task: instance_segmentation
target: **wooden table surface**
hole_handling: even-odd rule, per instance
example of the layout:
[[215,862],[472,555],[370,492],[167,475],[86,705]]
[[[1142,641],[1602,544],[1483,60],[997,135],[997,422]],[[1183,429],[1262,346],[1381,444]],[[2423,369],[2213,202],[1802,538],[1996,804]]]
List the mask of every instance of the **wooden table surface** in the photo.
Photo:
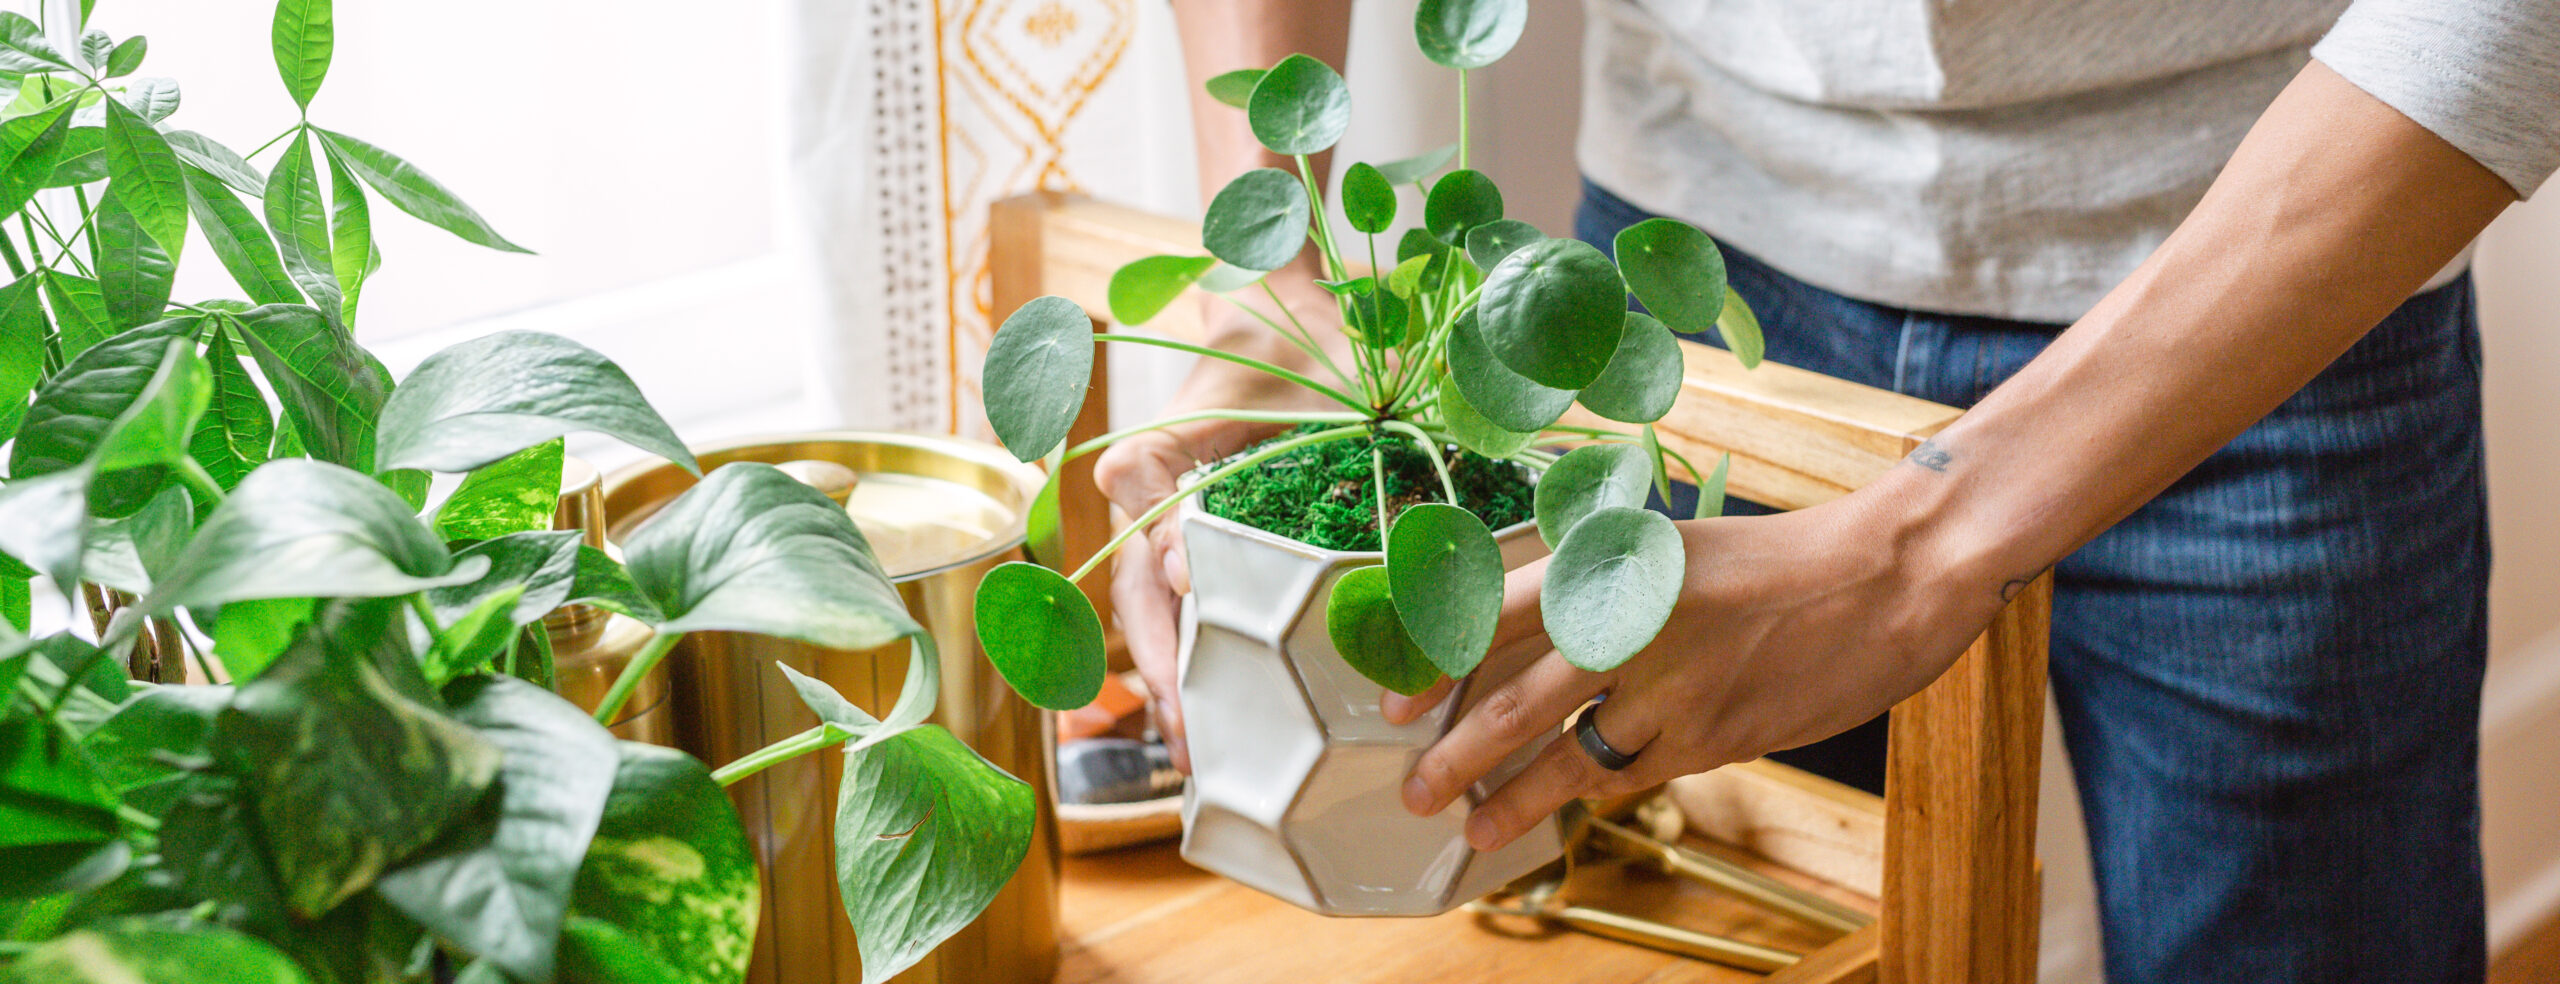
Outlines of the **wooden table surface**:
[[[1057,984],[1455,984],[1534,980],[1546,984],[1724,984],[1758,981],[1762,976],[1511,917],[1481,917],[1461,910],[1428,919],[1321,917],[1185,864],[1171,843],[1066,859],[1061,899],[1065,946]],[[1799,952],[1811,951],[1827,940],[1820,932],[1774,917],[1693,883],[1627,865],[1583,865],[1566,891],[1568,900]],[[1874,901],[1733,851],[1695,841],[1691,845],[1738,860],[1872,914]]]

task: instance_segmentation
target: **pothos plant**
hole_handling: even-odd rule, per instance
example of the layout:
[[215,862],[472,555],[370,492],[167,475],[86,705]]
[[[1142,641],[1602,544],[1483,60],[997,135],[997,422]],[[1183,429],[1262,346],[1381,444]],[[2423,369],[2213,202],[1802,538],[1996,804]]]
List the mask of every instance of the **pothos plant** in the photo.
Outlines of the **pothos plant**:
[[[446,348],[399,382],[353,339],[359,291],[378,266],[370,231],[377,202],[494,249],[517,249],[450,191],[392,153],[309,121],[334,48],[329,0],[281,0],[273,17],[274,60],[303,118],[275,140],[269,165],[169,123],[179,89],[167,79],[132,80],[147,42],[77,26],[0,13],[0,252],[17,278],[0,289],[0,440],[10,441],[0,511],[0,980],[24,982],[699,982],[743,979],[759,911],[757,867],[724,786],[796,756],[839,747],[849,754],[836,815],[839,879],[871,981],[902,971],[983,908],[1028,850],[1034,793],[924,721],[939,690],[934,652],[842,507],[768,466],[736,463],[710,473],[627,540],[627,563],[551,529],[566,433],[601,432],[695,470],[696,462],[622,371],[596,353],[553,335],[505,332]],[[617,740],[604,726],[685,632],[752,631],[856,650],[909,641],[914,657],[902,697],[876,721],[815,679],[790,678],[820,725],[715,770],[673,749]],[[658,634],[591,714],[553,694],[544,615],[569,604],[602,607],[648,621]],[[246,298],[172,301],[175,264],[190,227],[200,231]],[[93,601],[94,631],[28,637],[37,574]],[[425,509],[433,474],[461,476],[437,506]]]
[[[1143,431],[1209,418],[1299,425],[1288,434],[1198,472],[1069,574],[1023,562],[990,571],[976,598],[981,635],[996,666],[1035,703],[1068,708],[1090,700],[1102,677],[1102,633],[1095,612],[1072,585],[1179,502],[1281,456],[1333,442],[1371,441],[1371,482],[1385,563],[1343,575],[1328,600],[1327,622],[1341,655],[1373,682],[1408,695],[1471,671],[1487,653],[1500,615],[1504,569],[1493,530],[1460,503],[1448,460],[1455,449],[1514,463],[1535,477],[1536,531],[1554,551],[1541,592],[1546,631],[1572,664],[1595,671],[1617,666],[1647,645],[1666,622],[1681,584],[1686,552],[1671,520],[1644,508],[1647,488],[1666,487],[1672,460],[1699,486],[1698,516],[1720,512],[1729,458],[1707,473],[1657,441],[1653,425],[1670,411],[1683,379],[1679,334],[1716,330],[1745,366],[1757,366],[1764,344],[1756,319],[1728,286],[1718,246],[1695,226],[1657,217],[1625,229],[1607,252],[1506,217],[1497,184],[1469,164],[1469,75],[1506,55],[1525,25],[1527,0],[1423,0],[1414,25],[1422,54],[1457,73],[1459,140],[1446,149],[1385,164],[1353,163],[1341,177],[1338,228],[1309,162],[1345,133],[1352,104],[1343,78],[1305,54],[1209,79],[1210,94],[1243,112],[1254,137],[1297,169],[1260,168],[1235,177],[1206,208],[1202,255],[1151,256],[1117,270],[1107,292],[1114,321],[1147,322],[1185,292],[1197,288],[1249,315],[1301,352],[1321,378],[1226,351],[1141,335],[1093,332],[1086,313],[1066,298],[1040,297],[1011,314],[994,337],[984,365],[985,413],[1002,441],[1018,458],[1062,463]],[[1096,342],[1160,346],[1247,366],[1302,387],[1340,407],[1328,412],[1200,410],[1066,447],[1063,442],[1086,393]],[[1294,317],[1265,278],[1315,248],[1347,342],[1348,360],[1336,359],[1311,326]],[[1429,458],[1443,500],[1392,509],[1382,440],[1411,441]],[[1408,186],[1422,204],[1422,224],[1397,241],[1389,264],[1377,241],[1396,221]],[[1630,430],[1560,424],[1575,403]],[[1269,313],[1237,297],[1257,289],[1270,299]]]

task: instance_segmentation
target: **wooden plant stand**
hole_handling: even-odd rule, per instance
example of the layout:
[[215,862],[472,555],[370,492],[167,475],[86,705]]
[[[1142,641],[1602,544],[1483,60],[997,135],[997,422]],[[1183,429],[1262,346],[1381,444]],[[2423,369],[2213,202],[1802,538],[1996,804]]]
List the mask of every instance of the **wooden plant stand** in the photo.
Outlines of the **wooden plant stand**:
[[[1772,762],[1747,763],[1673,782],[1669,791],[1689,815],[1692,832],[1756,856],[1760,863],[1849,899],[1872,898],[1877,923],[1818,949],[1772,983],[1879,981],[1889,984],[2028,984],[2034,977],[2038,924],[2038,876],[2033,851],[2051,594],[2049,576],[2023,592],[1942,678],[1893,709],[1885,795],[1879,799]],[[1544,937],[1526,951],[1461,913],[1420,921],[1325,920],[1185,868],[1161,849],[1072,861],[1067,871],[1067,981],[1124,984],[1182,980],[1216,984],[1268,980],[1388,981],[1506,979],[1558,960],[1534,979],[1557,981],[1749,980],[1751,976],[1588,938]],[[1875,478],[1960,414],[1953,408],[1773,363],[1747,372],[1723,350],[1684,344],[1687,380],[1677,406],[1657,427],[1664,444],[1700,462],[1731,452],[1730,490],[1738,496],[1784,509],[1829,501]],[[996,204],[991,221],[992,304],[1002,314],[1041,294],[1062,294],[1103,318],[1108,277],[1123,263],[1153,254],[1199,254],[1197,224],[1069,196],[1041,193]],[[1110,511],[1090,481],[1090,458],[1074,463],[1062,489],[1069,561],[1088,556],[1110,535]],[[1093,390],[1070,442],[1106,431],[1107,360],[1097,359]],[[1199,307],[1184,301],[1145,329],[1196,341],[1200,336]],[[1286,949],[1297,976],[1277,977],[1251,953]],[[1126,950],[1126,934],[1145,931],[1189,946]],[[1107,574],[1098,572],[1083,585],[1108,620]],[[1673,894],[1655,905],[1709,911],[1720,904]]]

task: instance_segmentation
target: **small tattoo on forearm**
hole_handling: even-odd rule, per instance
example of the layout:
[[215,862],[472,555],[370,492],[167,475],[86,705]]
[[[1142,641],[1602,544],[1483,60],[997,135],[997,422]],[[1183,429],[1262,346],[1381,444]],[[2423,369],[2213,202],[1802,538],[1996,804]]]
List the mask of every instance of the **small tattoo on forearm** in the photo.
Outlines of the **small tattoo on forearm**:
[[1944,473],[1952,458],[1952,454],[1933,440],[1925,441],[1908,456],[1908,460],[1928,470]]

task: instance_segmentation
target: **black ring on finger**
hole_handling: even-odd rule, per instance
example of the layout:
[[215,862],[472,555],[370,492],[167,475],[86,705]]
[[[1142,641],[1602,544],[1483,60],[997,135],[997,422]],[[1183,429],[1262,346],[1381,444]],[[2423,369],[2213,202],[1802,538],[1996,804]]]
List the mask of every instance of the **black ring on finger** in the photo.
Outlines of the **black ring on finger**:
[[1632,753],[1620,752],[1608,744],[1598,731],[1596,713],[1600,703],[1595,701],[1578,716],[1574,729],[1577,741],[1585,753],[1604,769],[1613,772],[1623,771],[1635,763],[1642,750]]

